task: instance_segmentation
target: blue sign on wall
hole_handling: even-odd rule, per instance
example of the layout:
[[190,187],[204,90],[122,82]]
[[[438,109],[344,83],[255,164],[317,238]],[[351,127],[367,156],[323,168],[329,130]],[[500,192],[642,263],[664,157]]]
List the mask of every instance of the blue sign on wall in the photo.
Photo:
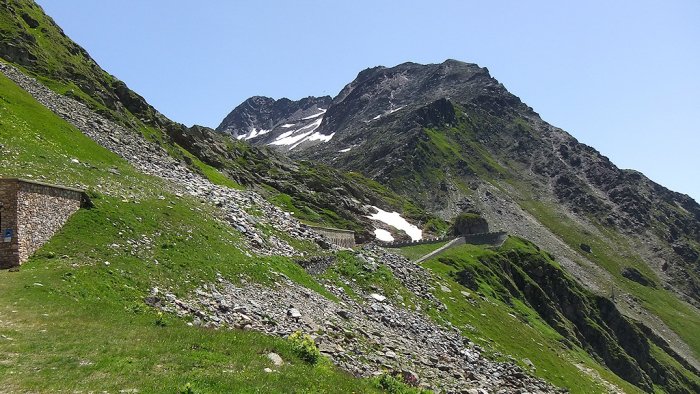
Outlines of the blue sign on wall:
[[5,229],[4,234],[4,238],[12,238],[13,236],[13,230],[11,229]]

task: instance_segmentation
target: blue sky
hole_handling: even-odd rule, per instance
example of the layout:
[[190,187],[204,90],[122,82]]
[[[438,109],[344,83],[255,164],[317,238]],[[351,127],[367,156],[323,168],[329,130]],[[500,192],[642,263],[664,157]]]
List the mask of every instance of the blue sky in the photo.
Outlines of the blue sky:
[[135,0],[105,1],[83,0],[37,0],[71,38],[87,49],[101,66],[125,82],[168,117],[183,123],[216,127],[226,114],[250,95],[297,98],[313,95],[335,95],[363,69],[379,65],[392,66],[403,62],[438,63],[450,58],[479,64],[548,121],[602,152],[621,168],[635,168],[665,186],[700,200],[700,1],[694,1],[545,1],[358,1],[233,1]]

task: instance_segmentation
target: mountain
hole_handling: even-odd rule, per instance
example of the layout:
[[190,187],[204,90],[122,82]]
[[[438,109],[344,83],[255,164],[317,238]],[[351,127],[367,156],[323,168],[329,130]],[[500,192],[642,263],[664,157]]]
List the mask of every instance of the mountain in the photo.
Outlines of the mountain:
[[[561,237],[536,214],[534,204],[565,210],[567,218],[581,226],[595,226],[612,230],[627,238],[649,246],[643,248],[648,264],[663,281],[674,285],[689,301],[700,305],[700,262],[700,205],[686,195],[675,193],[655,183],[636,171],[621,170],[594,149],[581,143],[564,131],[548,124],[489,74],[487,69],[453,60],[441,64],[421,65],[409,62],[392,68],[378,67],[363,71],[334,98],[315,132],[327,139],[320,138],[316,144],[300,145],[291,154],[296,157],[322,162],[340,169],[360,172],[411,198],[430,211],[450,220],[465,209],[483,212],[491,221],[502,225],[506,231],[539,238],[519,225],[523,222],[507,217],[515,212],[496,211],[499,205],[508,204],[517,206],[522,215],[532,215],[556,237]],[[275,144],[263,139],[252,139],[253,144]],[[492,204],[493,199],[505,201]]]
[[226,116],[216,130],[230,134],[237,139],[249,140],[254,139],[274,145],[294,146],[304,140],[314,141],[313,133],[315,129],[321,122],[323,114],[331,102],[331,98],[327,96],[318,98],[314,97],[308,97],[297,101],[293,101],[285,98],[276,101],[270,97],[251,97]]
[[[238,108],[220,132],[199,126],[189,128],[166,119],[137,94],[103,70],[30,0],[3,0],[0,9],[0,163],[4,175],[81,188],[91,197],[92,208],[77,211],[59,232],[20,267],[0,272],[0,385],[8,392],[102,391],[127,392],[425,392],[561,392],[560,386],[573,393],[634,392],[690,393],[700,391],[700,375],[696,363],[700,314],[682,299],[683,283],[658,275],[635,241],[657,242],[647,234],[630,235],[549,195],[541,174],[524,177],[516,160],[508,162],[484,138],[504,139],[511,117],[532,111],[511,96],[481,68],[452,61],[442,65],[403,65],[403,76],[382,87],[392,68],[366,70],[336,98],[308,98],[297,102],[257,98]],[[445,241],[385,249],[370,241],[353,249],[340,249],[304,223],[353,229],[362,243],[387,234],[405,240],[417,233],[444,235],[462,227],[488,228],[511,232],[492,244],[456,246],[419,264],[412,262],[445,246]],[[341,152],[367,163],[367,168],[339,171]],[[346,145],[346,131],[380,162],[374,163]],[[438,205],[461,192],[458,208]],[[535,132],[523,151],[542,146]],[[505,110],[485,111],[500,99]],[[290,137],[297,142],[263,146]],[[389,165],[388,178],[375,177]],[[375,145],[384,149],[385,158],[371,148]]]
[[[429,212],[449,221],[463,211],[478,213],[487,218],[492,227],[529,239],[551,252],[579,282],[597,294],[614,298],[618,308],[652,328],[697,367],[700,348],[697,335],[690,332],[688,316],[697,316],[700,303],[700,206],[689,196],[673,192],[653,182],[637,171],[620,169],[593,148],[580,143],[568,133],[547,123],[533,110],[491,76],[486,68],[453,60],[438,64],[405,63],[394,67],[377,67],[364,70],[334,98],[314,132],[321,137],[286,150],[290,156],[327,164],[339,169],[360,172],[414,201]],[[269,139],[251,139],[253,145],[272,145]]]

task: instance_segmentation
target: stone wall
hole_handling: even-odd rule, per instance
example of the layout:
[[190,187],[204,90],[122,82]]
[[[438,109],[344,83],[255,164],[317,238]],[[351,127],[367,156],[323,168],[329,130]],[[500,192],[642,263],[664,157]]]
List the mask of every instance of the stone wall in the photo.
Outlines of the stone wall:
[[10,241],[6,243],[4,236],[0,248],[0,266],[5,267],[17,266],[26,261],[30,256],[53,236],[79,208],[88,202],[84,193],[79,190],[50,185],[18,179],[0,179],[0,195],[4,206],[1,223],[3,236],[8,229],[12,231],[13,235]]
[[507,232],[489,232],[491,233],[473,234],[464,236],[466,244],[479,245],[489,245],[500,246],[507,238]]
[[[466,244],[481,245],[492,245],[497,246],[502,244],[507,237],[507,232],[488,232],[490,233],[472,234],[463,236]],[[435,238],[410,241],[380,242],[379,245],[388,248],[398,248],[408,246],[431,244],[454,240],[455,236],[448,236],[446,237]]]
[[[19,181],[15,179],[0,179],[0,202],[3,206],[0,210],[0,268],[8,268],[19,264],[19,254],[16,231],[17,229],[17,197],[19,186]],[[11,240],[7,243],[4,236],[7,229],[13,232]]]
[[352,248],[356,245],[353,231],[331,228],[315,226],[308,226],[316,233],[321,235],[327,239],[332,243],[338,246],[348,248]]
[[408,246],[431,244],[449,241],[454,239],[456,236],[447,236],[443,237],[429,238],[425,238],[418,240],[396,241],[386,242],[381,241],[377,243],[382,247],[391,248],[398,248]]

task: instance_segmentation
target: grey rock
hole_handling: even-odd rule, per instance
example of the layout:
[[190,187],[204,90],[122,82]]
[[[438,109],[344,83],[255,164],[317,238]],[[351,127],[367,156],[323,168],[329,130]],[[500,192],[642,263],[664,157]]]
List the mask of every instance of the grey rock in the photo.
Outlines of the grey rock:
[[302,315],[298,309],[294,308],[291,308],[287,310],[287,315],[290,317],[297,319],[302,317]]
[[283,365],[284,363],[283,359],[276,353],[272,352],[267,354],[267,358],[276,366],[278,367]]

